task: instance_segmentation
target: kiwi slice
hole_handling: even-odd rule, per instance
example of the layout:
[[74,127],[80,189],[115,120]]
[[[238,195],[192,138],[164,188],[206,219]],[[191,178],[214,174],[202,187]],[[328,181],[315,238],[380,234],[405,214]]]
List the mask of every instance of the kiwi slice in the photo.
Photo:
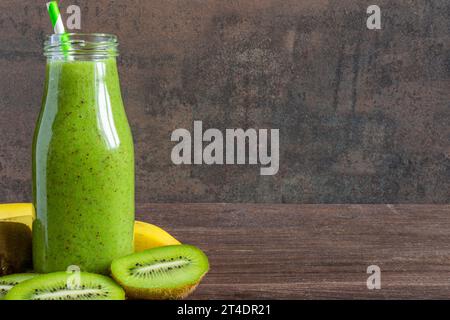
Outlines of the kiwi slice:
[[25,272],[31,268],[32,254],[32,237],[30,228],[25,224],[14,222],[0,221],[0,276]]
[[[11,289],[6,296],[4,300],[125,300],[125,295],[124,290],[111,279],[105,276],[89,273],[82,272],[77,274],[72,274],[65,272],[58,272],[37,276],[32,279],[22,282]],[[79,281],[73,281],[74,277],[78,277]]]
[[8,292],[15,286],[25,281],[33,278],[37,276],[37,274],[30,273],[26,273],[24,274],[17,274],[1,277],[0,278],[0,300],[3,300]]
[[111,266],[112,276],[125,290],[129,299],[147,299],[154,300],[171,299],[171,300],[184,298],[193,292],[209,269],[208,257],[199,249],[193,246],[187,245],[175,245],[155,248],[134,254],[114,260]]

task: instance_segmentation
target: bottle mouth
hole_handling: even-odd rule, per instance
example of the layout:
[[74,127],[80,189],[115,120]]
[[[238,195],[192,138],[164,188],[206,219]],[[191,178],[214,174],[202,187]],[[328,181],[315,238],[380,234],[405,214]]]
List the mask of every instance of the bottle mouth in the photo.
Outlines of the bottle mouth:
[[44,46],[44,55],[49,58],[56,59],[65,59],[69,57],[78,60],[88,60],[103,59],[118,56],[118,41],[116,36],[111,34],[91,33],[66,33],[64,34],[54,34],[47,37]]

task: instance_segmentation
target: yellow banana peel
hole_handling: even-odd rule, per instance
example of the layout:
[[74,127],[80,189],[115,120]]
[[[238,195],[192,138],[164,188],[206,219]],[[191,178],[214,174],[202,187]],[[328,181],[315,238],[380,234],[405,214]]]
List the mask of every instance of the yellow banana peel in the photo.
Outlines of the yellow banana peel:
[[[138,252],[157,247],[164,246],[181,244],[178,240],[162,229],[157,226],[144,222],[136,221],[135,226],[134,235],[135,251]],[[35,214],[34,206],[30,203],[19,203],[15,204],[0,204],[0,221],[6,221],[22,223],[32,228],[33,217]]]
[[22,223],[26,225],[31,229],[32,228],[32,224],[34,213],[34,206],[30,203],[18,203],[14,204],[0,204],[0,221],[5,221]]
[[138,221],[136,221],[135,224],[134,236],[135,252],[138,252],[146,250],[157,247],[173,245],[180,245],[181,243],[167,232],[157,226],[150,224]]

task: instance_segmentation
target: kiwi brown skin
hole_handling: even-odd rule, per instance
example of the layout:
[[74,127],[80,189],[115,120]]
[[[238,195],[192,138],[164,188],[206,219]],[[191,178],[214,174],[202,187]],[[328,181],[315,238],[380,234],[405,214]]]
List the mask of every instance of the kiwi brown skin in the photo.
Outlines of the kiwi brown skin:
[[0,221],[0,276],[25,272],[31,269],[32,255],[32,237],[30,228],[24,224],[20,223],[4,221]]
[[204,276],[196,283],[191,285],[186,286],[172,289],[149,289],[129,287],[123,283],[113,275],[114,280],[125,290],[127,298],[131,300],[179,300],[184,299],[190,295],[198,286]]

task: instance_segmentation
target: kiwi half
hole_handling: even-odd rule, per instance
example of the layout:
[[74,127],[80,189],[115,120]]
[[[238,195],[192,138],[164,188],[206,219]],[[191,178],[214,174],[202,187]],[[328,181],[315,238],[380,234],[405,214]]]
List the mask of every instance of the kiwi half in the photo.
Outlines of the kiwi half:
[[[59,272],[38,276],[23,282],[17,285],[10,290],[4,300],[125,300],[125,291],[111,279],[105,276],[88,273],[71,274],[66,272]],[[73,276],[79,276],[79,283],[71,285]]]
[[26,273],[24,274],[17,274],[1,277],[0,278],[0,300],[3,300],[8,292],[15,286],[25,281],[33,278],[37,276],[37,274],[30,273]]
[[208,257],[199,249],[193,246],[187,245],[174,245],[170,246],[160,247],[148,250],[117,259],[112,263],[111,268],[113,278],[125,289],[128,298],[133,299],[146,299],[155,300],[172,299],[170,300],[186,298],[198,285],[209,269]]

